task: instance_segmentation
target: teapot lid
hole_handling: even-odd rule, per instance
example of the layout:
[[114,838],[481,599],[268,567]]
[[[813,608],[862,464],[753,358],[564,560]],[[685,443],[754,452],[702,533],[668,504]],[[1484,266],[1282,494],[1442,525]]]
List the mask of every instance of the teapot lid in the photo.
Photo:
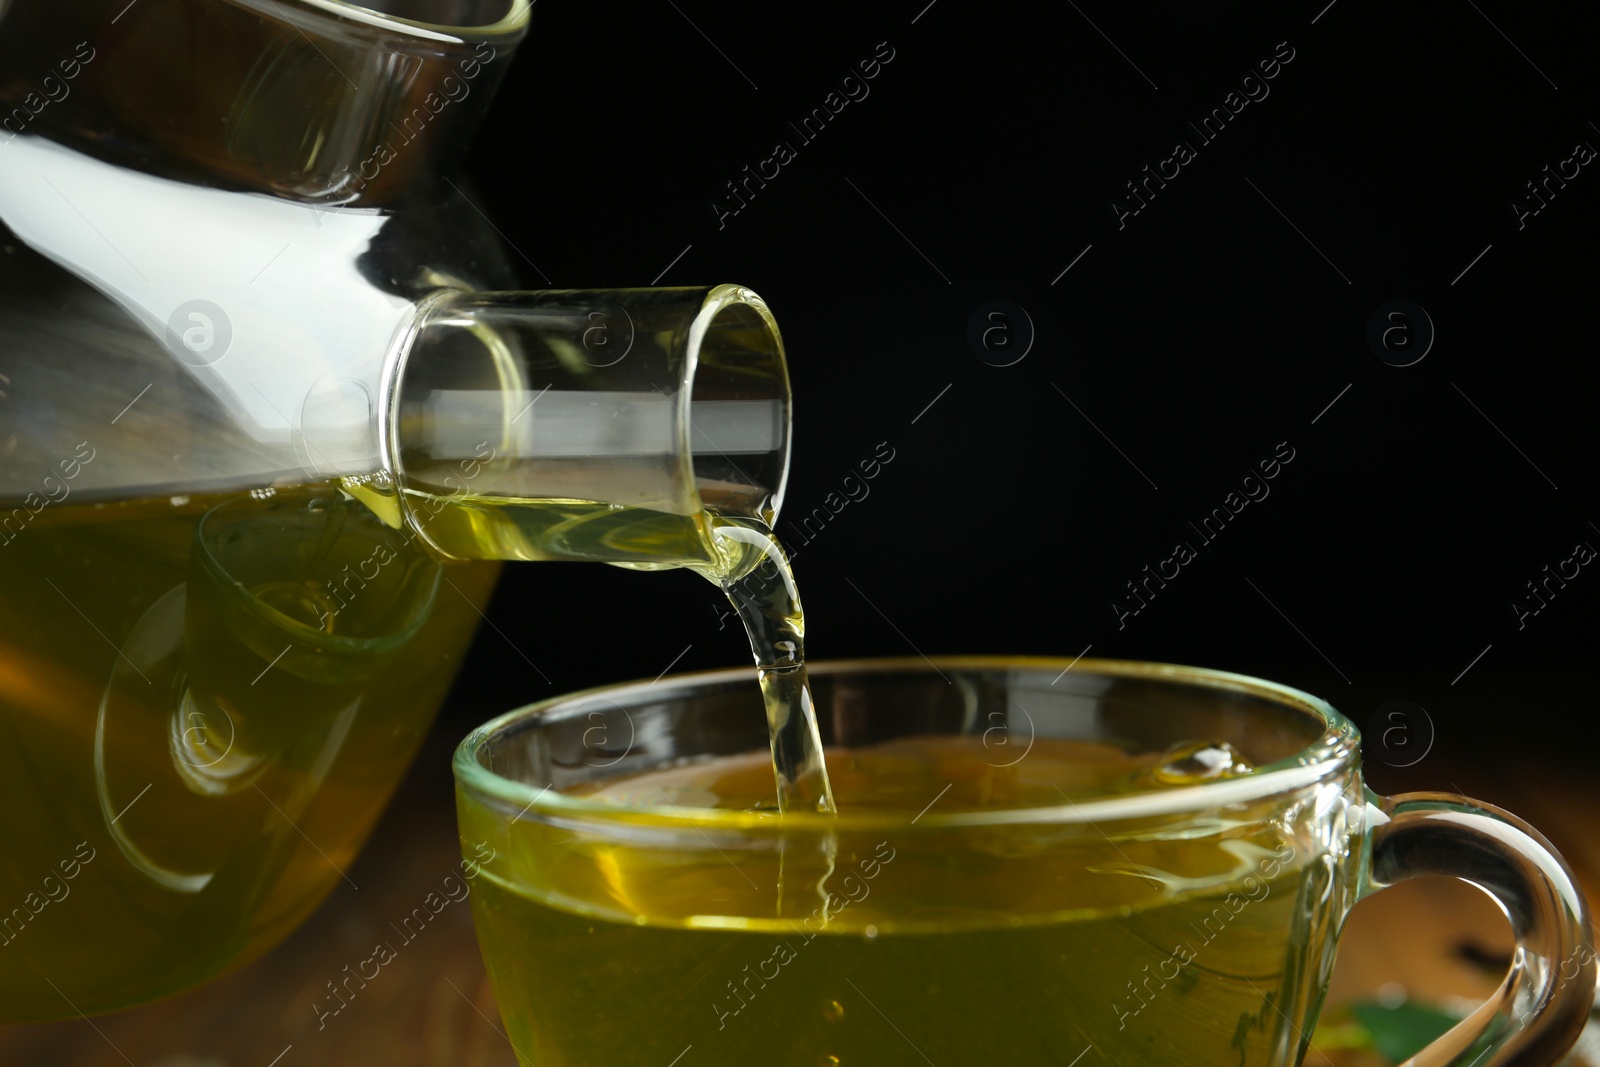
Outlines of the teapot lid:
[[[39,109],[38,125],[97,154],[131,155],[142,169],[196,171],[220,182],[332,206],[384,204],[394,199],[466,141],[528,27],[530,0],[376,0],[366,5],[327,0],[141,0],[136,3],[51,0],[17,0],[3,16],[3,36],[19,47],[18,66],[37,65],[37,56],[60,52],[70,66],[41,74],[62,87],[59,106]],[[1,85],[0,105],[12,105]]]

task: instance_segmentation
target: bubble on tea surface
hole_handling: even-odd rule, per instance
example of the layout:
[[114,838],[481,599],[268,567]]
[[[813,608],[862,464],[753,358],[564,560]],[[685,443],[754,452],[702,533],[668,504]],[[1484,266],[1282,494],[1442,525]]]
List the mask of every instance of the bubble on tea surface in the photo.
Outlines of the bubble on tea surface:
[[1155,780],[1164,784],[1190,784],[1247,774],[1255,769],[1252,763],[1225,741],[1182,742],[1165,750],[1153,772]]

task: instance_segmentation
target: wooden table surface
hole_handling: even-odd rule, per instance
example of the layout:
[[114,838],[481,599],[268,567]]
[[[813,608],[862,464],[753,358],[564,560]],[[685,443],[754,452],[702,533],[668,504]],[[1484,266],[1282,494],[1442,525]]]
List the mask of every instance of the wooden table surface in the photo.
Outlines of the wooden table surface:
[[[161,1003],[114,1015],[0,1029],[0,1063],[76,1067],[306,1067],[324,1064],[382,1064],[386,1067],[516,1067],[478,952],[467,905],[451,905],[340,1013],[319,1026],[315,1006],[345,965],[360,959],[392,918],[407,913],[457,865],[458,851],[445,737],[427,746],[349,877],[359,889],[342,883],[308,923],[269,955],[230,976]],[[1512,949],[1509,929],[1495,905],[1470,885],[1443,879],[1424,879],[1396,887],[1361,902],[1349,923],[1330,992],[1329,1007],[1369,996],[1393,982],[1419,1001],[1448,1005],[1483,999],[1495,989],[1501,976],[1474,960],[1504,959]],[[1478,766],[1432,758],[1402,774],[1383,768],[1376,788],[1460,790],[1516,812],[1543,830],[1565,855],[1595,901],[1600,883],[1600,788],[1580,774],[1532,764]],[[1314,1067],[1346,1062],[1312,1051],[1305,1062]]]

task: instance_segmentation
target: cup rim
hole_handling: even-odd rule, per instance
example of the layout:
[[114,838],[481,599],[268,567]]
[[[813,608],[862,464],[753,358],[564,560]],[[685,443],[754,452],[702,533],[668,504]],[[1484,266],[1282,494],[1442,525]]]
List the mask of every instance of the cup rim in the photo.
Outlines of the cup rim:
[[529,785],[490,771],[476,756],[495,734],[533,719],[556,719],[564,710],[581,711],[586,701],[599,696],[627,707],[629,698],[649,690],[651,702],[659,702],[675,693],[734,680],[751,680],[752,668],[722,669],[605,685],[548,698],[502,714],[472,730],[457,746],[452,762],[458,788],[518,812],[512,821],[531,815],[568,821],[579,820],[675,829],[782,832],[839,832],[887,829],[910,832],[1031,824],[1101,824],[1145,817],[1181,815],[1293,793],[1345,773],[1359,764],[1359,735],[1354,725],[1327,701],[1289,686],[1237,673],[1157,662],[1023,656],[939,656],[830,660],[807,663],[811,675],[915,670],[1021,670],[1084,674],[1185,683],[1251,695],[1315,717],[1324,727],[1316,740],[1293,755],[1262,766],[1247,775],[1190,786],[1052,805],[946,813],[927,810],[912,820],[909,811],[771,814],[719,809],[643,805],[623,807]]

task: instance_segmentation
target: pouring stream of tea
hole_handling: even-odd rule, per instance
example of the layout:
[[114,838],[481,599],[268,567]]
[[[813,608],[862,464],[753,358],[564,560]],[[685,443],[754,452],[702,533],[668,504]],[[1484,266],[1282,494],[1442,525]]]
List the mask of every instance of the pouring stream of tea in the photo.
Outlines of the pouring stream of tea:
[[744,624],[758,672],[767,717],[780,812],[817,811],[834,813],[836,809],[822,752],[820,735],[804,663],[804,619],[792,568],[771,527],[760,520],[712,516],[711,535],[720,559],[716,568],[702,570],[723,589]]

